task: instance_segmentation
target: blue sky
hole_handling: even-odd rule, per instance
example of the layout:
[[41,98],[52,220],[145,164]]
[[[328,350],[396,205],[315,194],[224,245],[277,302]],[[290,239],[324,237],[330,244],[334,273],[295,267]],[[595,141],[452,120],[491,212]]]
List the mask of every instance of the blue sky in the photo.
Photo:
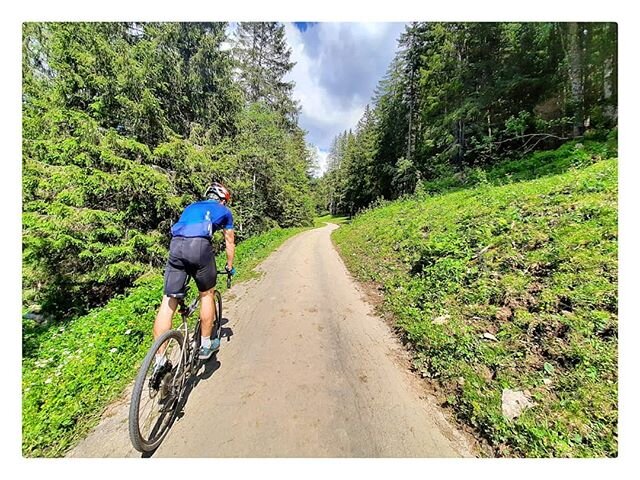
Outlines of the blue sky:
[[294,24],[301,32],[305,32],[309,27],[314,25],[318,23],[319,22],[294,22]]
[[316,147],[322,171],[325,167],[327,155],[334,137],[346,129],[355,127],[371,98],[378,83],[385,73],[396,51],[398,37],[404,30],[404,23],[306,22],[285,23],[287,40],[292,49],[292,59],[296,64],[288,78],[296,83],[293,96],[300,102],[302,108],[299,123],[302,128],[308,132],[307,141]]

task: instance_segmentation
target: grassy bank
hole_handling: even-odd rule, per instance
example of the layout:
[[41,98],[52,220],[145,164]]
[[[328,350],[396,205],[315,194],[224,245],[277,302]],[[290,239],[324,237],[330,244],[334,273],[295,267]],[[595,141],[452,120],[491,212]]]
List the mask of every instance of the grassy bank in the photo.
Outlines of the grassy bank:
[[[106,306],[58,327],[41,331],[34,330],[23,337],[23,350],[28,353],[22,364],[23,455],[29,457],[54,457],[61,456],[96,425],[104,408],[119,395],[135,376],[137,367],[152,340],[151,331],[154,317],[162,295],[162,273],[158,272],[144,276],[127,295],[114,298]],[[305,228],[276,229],[247,240],[237,246],[235,266],[238,271],[234,283],[253,277],[252,269],[288,238]],[[218,259],[218,266],[223,265],[224,257],[224,253]],[[219,282],[220,290],[226,289],[226,282]]]
[[[457,178],[450,188],[440,184],[439,193],[394,202],[362,214],[333,234],[347,266],[359,279],[378,283],[384,291],[383,309],[392,315],[399,330],[414,352],[416,371],[439,382],[443,402],[491,444],[498,455],[537,457],[584,457],[617,456],[617,160],[584,153],[584,145],[570,145],[550,154],[539,154],[488,172],[477,171],[473,188]],[[523,391],[533,405],[512,421],[502,414],[502,394],[508,389]]]

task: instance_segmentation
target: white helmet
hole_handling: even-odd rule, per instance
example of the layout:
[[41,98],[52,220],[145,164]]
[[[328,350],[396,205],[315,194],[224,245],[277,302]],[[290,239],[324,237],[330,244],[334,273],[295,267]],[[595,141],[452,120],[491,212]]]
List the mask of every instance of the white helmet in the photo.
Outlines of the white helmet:
[[221,184],[215,181],[211,186],[209,186],[205,194],[206,197],[211,199],[215,198],[220,200],[229,203],[231,199],[231,194],[229,190]]

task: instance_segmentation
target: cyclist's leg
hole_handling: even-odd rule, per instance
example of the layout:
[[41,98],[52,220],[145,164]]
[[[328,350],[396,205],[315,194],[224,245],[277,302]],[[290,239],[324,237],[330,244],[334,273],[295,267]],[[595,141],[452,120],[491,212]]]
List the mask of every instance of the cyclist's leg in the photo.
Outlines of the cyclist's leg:
[[165,268],[164,281],[164,296],[155,320],[153,329],[154,339],[171,329],[173,316],[178,306],[178,300],[172,296],[178,294],[184,294],[187,280],[188,279],[185,264],[182,258],[182,246],[183,240],[180,238],[174,238],[171,242],[169,250],[169,257]]
[[[172,323],[172,319],[178,304],[177,298],[172,298],[165,295],[163,299],[154,323],[153,332],[154,340],[161,336],[166,332],[171,329]],[[156,367],[162,367],[165,363],[165,354],[166,344],[162,344],[158,349],[156,353],[155,363]]]
[[200,307],[201,333],[202,337],[210,337],[212,332],[215,309],[214,308],[215,292],[214,287],[208,290],[200,293]]
[[178,306],[178,299],[170,297],[164,295],[154,323],[153,334],[154,340],[165,332],[171,329],[173,316]]
[[205,341],[211,337],[211,333],[213,329],[213,321],[215,313],[215,298],[216,272],[215,256],[213,254],[213,249],[210,242],[206,241],[201,243],[200,250],[200,256],[198,260],[198,269],[194,275],[194,279],[200,293],[200,309],[201,335],[204,337]]
[[220,339],[213,335],[213,330],[215,311],[215,291],[213,288],[200,293],[200,302],[201,308],[200,312],[201,324],[201,343],[198,356],[200,360],[208,360],[220,347]]

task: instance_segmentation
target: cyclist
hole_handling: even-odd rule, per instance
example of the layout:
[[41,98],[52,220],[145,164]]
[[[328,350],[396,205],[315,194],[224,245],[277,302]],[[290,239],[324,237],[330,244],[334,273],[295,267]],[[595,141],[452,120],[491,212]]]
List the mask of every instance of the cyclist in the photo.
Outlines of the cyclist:
[[[215,307],[215,299],[214,290],[217,273],[211,238],[216,230],[223,229],[227,260],[225,270],[232,275],[236,273],[233,264],[235,249],[234,230],[232,213],[227,206],[231,198],[229,190],[219,183],[215,182],[205,191],[205,199],[188,205],[182,213],[178,222],[171,227],[172,238],[164,276],[164,295],[153,328],[154,340],[171,329],[173,316],[178,306],[178,298],[184,297],[188,276],[193,277],[198,288],[200,297],[201,345],[198,355],[200,359],[207,360],[220,348],[220,338],[211,339]],[[171,366],[162,352],[156,355],[156,377],[161,377],[163,372],[171,370]]]

